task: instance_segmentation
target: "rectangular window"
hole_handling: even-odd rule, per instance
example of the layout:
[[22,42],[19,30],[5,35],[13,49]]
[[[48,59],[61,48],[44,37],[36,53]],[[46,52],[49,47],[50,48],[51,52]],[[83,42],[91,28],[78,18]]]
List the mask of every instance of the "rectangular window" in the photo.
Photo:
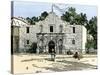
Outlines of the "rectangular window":
[[75,44],[75,40],[73,38],[72,43],[73,44]]
[[75,27],[73,27],[73,33],[75,33]]
[[50,26],[50,32],[53,32],[53,26]]
[[27,40],[27,44],[29,44],[29,40]]
[[27,33],[29,33],[29,27],[27,27],[26,30]]

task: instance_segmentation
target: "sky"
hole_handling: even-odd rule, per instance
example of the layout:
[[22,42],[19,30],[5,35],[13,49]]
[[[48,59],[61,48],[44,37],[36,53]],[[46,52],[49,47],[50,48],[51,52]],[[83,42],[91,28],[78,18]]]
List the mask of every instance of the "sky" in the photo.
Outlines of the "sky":
[[[23,1],[14,1],[13,8],[13,16],[15,17],[19,17],[20,16],[25,18],[27,17],[38,16],[36,17],[40,16],[43,11],[45,11],[50,12],[52,9],[52,3],[38,2]],[[74,4],[56,4],[58,3],[54,4],[59,7],[61,9],[65,10],[66,8],[66,11],[68,7],[72,7],[76,8],[76,12],[78,13],[82,13],[80,12],[85,13],[86,13],[87,17],[88,20],[92,18],[93,16],[97,16],[97,6],[84,5]],[[55,8],[53,8],[54,12],[58,15],[61,16],[62,14],[62,12],[61,12]]]

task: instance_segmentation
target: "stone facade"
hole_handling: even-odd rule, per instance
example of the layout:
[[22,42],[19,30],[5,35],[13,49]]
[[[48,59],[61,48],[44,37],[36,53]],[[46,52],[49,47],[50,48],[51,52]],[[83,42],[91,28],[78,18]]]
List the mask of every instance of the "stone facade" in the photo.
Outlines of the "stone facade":
[[[12,27],[17,26],[19,27],[18,31],[19,29],[19,46],[18,48],[20,52],[24,52],[28,50],[29,50],[29,49],[33,42],[36,42],[37,43],[37,47],[36,52],[39,53],[43,53],[45,52],[50,53],[52,48],[53,49],[59,54],[61,53],[65,54],[68,50],[74,51],[72,52],[78,51],[80,52],[84,52],[85,48],[86,38],[86,30],[84,26],[80,25],[71,25],[68,23],[62,20],[60,20],[62,19],[53,12],[50,12],[48,16],[47,16],[45,20],[37,22],[36,25],[31,25],[29,24],[24,20],[20,18],[13,18],[12,21],[12,26],[14,26]],[[14,21],[17,24],[15,25],[14,25]]]

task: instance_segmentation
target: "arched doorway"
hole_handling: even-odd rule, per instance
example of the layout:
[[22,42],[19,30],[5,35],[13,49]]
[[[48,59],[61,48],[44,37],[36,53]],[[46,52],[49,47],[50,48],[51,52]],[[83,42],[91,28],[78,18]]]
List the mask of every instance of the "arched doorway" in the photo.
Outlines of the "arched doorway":
[[56,50],[55,49],[55,45],[54,41],[51,40],[48,44],[49,53],[52,53],[52,49]]

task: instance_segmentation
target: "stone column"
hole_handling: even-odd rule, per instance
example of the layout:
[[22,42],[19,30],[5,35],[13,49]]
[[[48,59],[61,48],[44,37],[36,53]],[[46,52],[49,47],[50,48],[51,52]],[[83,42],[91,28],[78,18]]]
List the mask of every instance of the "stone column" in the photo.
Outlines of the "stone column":
[[59,49],[57,45],[56,48],[56,54],[59,54]]
[[37,48],[36,53],[39,54],[39,39],[37,35]]
[[46,52],[49,53],[48,44],[46,47]]
[[86,53],[84,48],[82,51],[82,54],[85,54]]
[[39,46],[37,44],[37,48],[36,53],[39,54]]

